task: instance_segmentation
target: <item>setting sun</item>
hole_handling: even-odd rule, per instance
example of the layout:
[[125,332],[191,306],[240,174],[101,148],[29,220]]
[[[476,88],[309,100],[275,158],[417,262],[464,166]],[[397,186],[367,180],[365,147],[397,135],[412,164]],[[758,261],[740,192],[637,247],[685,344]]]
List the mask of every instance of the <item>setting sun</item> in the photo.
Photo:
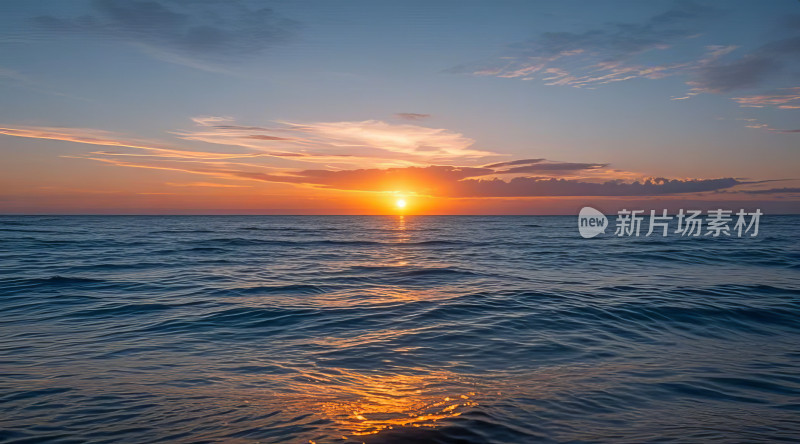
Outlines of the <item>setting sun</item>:
[[395,206],[399,209],[403,209],[405,208],[407,204],[405,200],[403,199],[397,199],[395,203]]

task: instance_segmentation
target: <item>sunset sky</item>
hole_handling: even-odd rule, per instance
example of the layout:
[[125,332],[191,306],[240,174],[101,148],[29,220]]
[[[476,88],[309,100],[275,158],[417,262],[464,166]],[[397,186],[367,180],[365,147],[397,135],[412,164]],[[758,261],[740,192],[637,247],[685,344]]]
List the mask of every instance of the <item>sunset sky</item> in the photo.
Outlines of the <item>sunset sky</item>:
[[0,213],[151,214],[394,214],[396,199],[405,199],[407,214],[574,214],[585,204],[612,212],[620,208],[741,207],[776,213],[800,213],[800,1],[732,2],[658,1],[598,2],[462,1],[331,1],[217,2],[95,0],[87,2],[2,2],[0,15]]

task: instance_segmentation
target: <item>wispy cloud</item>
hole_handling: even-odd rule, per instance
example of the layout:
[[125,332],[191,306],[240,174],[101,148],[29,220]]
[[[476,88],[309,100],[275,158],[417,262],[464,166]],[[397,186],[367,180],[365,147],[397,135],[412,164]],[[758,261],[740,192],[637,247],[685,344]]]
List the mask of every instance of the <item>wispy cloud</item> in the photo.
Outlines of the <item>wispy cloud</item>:
[[395,116],[396,117],[403,120],[414,121],[418,121],[427,119],[431,117],[431,114],[411,113],[396,113]]
[[410,124],[392,124],[378,120],[304,123],[280,122],[271,127],[238,125],[231,118],[217,117],[203,117],[194,119],[200,128],[194,130],[174,132],[179,138],[217,144],[244,147],[256,150],[278,150],[301,157],[322,157],[324,161],[342,164],[362,162],[370,159],[374,162],[381,161],[390,161],[396,164],[424,164],[484,157],[498,154],[473,148],[474,140],[449,130]]
[[[672,9],[637,23],[613,23],[580,32],[545,32],[527,41],[511,44],[502,56],[485,62],[454,67],[450,72],[542,82],[546,85],[588,88],[635,79],[658,79],[679,75],[689,87],[687,93],[671,96],[671,100],[686,100],[701,94],[716,94],[728,96],[742,107],[774,107],[778,109],[800,109],[800,87],[795,86],[800,68],[800,15],[789,15],[776,25],[773,38],[748,51],[730,43],[702,46],[695,44],[703,23],[724,15],[721,11],[689,1],[677,2]],[[796,133],[793,129],[776,129],[764,125],[760,126],[773,132]],[[747,95],[732,95],[745,90]],[[768,86],[768,92],[756,93]]]
[[226,146],[226,151],[203,151],[172,147],[169,143],[139,140],[97,129],[22,126],[18,127],[0,127],[0,134],[19,137],[56,140],[103,146],[135,149],[118,151],[96,151],[91,154],[110,156],[163,158],[177,160],[223,160],[269,158],[279,158],[296,162],[333,164],[340,167],[359,166],[419,165],[440,162],[450,162],[498,155],[497,153],[472,149],[474,141],[458,133],[443,129],[408,124],[396,125],[380,121],[297,123],[283,122],[271,127],[237,125],[232,119],[219,117],[201,117],[193,119],[197,125],[197,129],[173,132],[180,139]]
[[490,164],[485,166],[485,168],[496,168],[512,166],[523,165],[530,165],[540,163],[547,160],[542,158],[538,158],[536,159],[521,159]]
[[751,194],[800,194],[800,188],[795,188],[786,187],[782,188],[763,189],[755,190],[745,190],[741,192]]
[[518,166],[502,170],[497,170],[495,174],[511,174],[534,173],[540,174],[548,172],[566,172],[577,171],[598,170],[607,167],[609,164],[587,163],[553,162],[542,163],[541,161],[534,164]]
[[14,128],[0,127],[0,134],[18,137],[55,140],[94,145],[128,148],[146,151],[150,154],[123,152],[114,152],[100,151],[93,154],[129,156],[155,156],[172,158],[205,159],[211,160],[220,159],[232,159],[254,157],[272,156],[272,154],[264,153],[219,153],[176,149],[161,147],[152,142],[126,139],[114,133],[102,130],[83,128],[35,127],[16,127]]
[[168,182],[164,185],[175,187],[193,187],[216,188],[246,188],[251,187],[247,185],[235,184],[227,184],[208,182],[198,182],[180,183]]
[[776,128],[769,125],[765,123],[761,123],[756,119],[743,119],[750,122],[744,127],[755,129],[760,129],[771,132],[789,134],[793,134],[800,133],[800,129],[786,129]]
[[688,82],[696,91],[715,93],[727,93],[735,91],[760,87],[767,81],[784,81],[791,82],[796,81],[796,71],[800,66],[800,20],[795,16],[791,16],[778,31],[786,33],[784,37],[779,38],[766,42],[751,52],[742,54],[735,58],[719,57],[708,63],[703,64],[693,74],[693,79]]
[[490,76],[528,80],[539,80],[549,85],[588,87],[640,78],[657,79],[677,74],[692,66],[693,60],[675,61],[655,64],[638,61],[647,53],[662,52],[671,48],[675,43],[696,36],[696,31],[691,22],[715,16],[718,12],[710,8],[688,1],[678,2],[674,8],[651,17],[643,23],[616,23],[582,32],[545,32],[530,40],[510,45],[509,51],[497,60],[475,65],[466,65],[454,68],[452,72],[466,72],[481,76]]
[[63,35],[87,35],[127,42],[137,45],[152,55],[172,61],[206,69],[209,65],[202,63],[235,60],[259,54],[271,46],[285,42],[292,38],[298,27],[298,23],[284,17],[267,7],[250,7],[247,2],[236,0],[200,1],[160,0],[93,0],[89,13],[76,18],[45,15],[34,17],[34,21],[42,30]]
[[800,87],[787,88],[781,91],[775,91],[765,94],[753,95],[738,97],[731,98],[743,107],[753,107],[757,108],[770,107],[776,107],[780,109],[800,109]]

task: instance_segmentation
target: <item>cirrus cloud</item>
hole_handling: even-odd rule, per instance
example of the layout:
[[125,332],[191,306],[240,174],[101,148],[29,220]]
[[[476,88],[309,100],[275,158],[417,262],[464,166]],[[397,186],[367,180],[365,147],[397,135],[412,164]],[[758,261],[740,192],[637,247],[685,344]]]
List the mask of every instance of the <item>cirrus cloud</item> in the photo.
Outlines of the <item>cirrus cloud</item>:
[[478,64],[458,66],[449,70],[450,72],[526,80],[540,80],[547,85],[594,88],[600,85],[640,78],[657,79],[677,74],[692,66],[693,60],[672,61],[661,63],[647,63],[639,59],[649,53],[666,51],[679,42],[697,35],[697,27],[695,22],[720,15],[718,11],[691,1],[681,1],[669,10],[655,15],[640,23],[614,23],[580,32],[564,31],[542,33],[527,41],[511,44],[502,58]]
[[326,156],[340,156],[339,162],[346,162],[346,156],[361,161],[365,159],[381,160],[407,164],[419,164],[484,157],[498,154],[473,148],[475,141],[459,133],[439,128],[433,128],[411,124],[392,124],[377,120],[303,123],[279,122],[272,127],[237,125],[233,119],[224,117],[199,117],[193,119],[199,128],[192,130],[174,132],[181,139],[249,148],[255,150],[279,150],[303,155]]
[[213,71],[222,69],[207,65],[203,62],[228,62],[258,55],[270,47],[287,42],[295,35],[299,24],[295,21],[284,17],[269,8],[239,0],[214,1],[146,0],[92,0],[90,4],[90,10],[78,17],[61,17],[53,15],[42,15],[31,19],[41,30],[55,35],[94,36],[134,44],[148,54],[168,61]]

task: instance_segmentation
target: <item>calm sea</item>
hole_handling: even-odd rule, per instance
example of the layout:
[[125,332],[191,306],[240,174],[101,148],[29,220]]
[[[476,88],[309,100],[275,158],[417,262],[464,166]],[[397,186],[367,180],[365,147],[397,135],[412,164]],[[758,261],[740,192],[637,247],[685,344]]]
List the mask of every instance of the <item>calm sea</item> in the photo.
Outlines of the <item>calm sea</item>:
[[579,238],[576,217],[281,217],[277,216],[163,217],[0,217],[0,442],[213,442],[520,443],[543,442],[799,442],[800,426],[800,216],[763,216],[757,238]]

